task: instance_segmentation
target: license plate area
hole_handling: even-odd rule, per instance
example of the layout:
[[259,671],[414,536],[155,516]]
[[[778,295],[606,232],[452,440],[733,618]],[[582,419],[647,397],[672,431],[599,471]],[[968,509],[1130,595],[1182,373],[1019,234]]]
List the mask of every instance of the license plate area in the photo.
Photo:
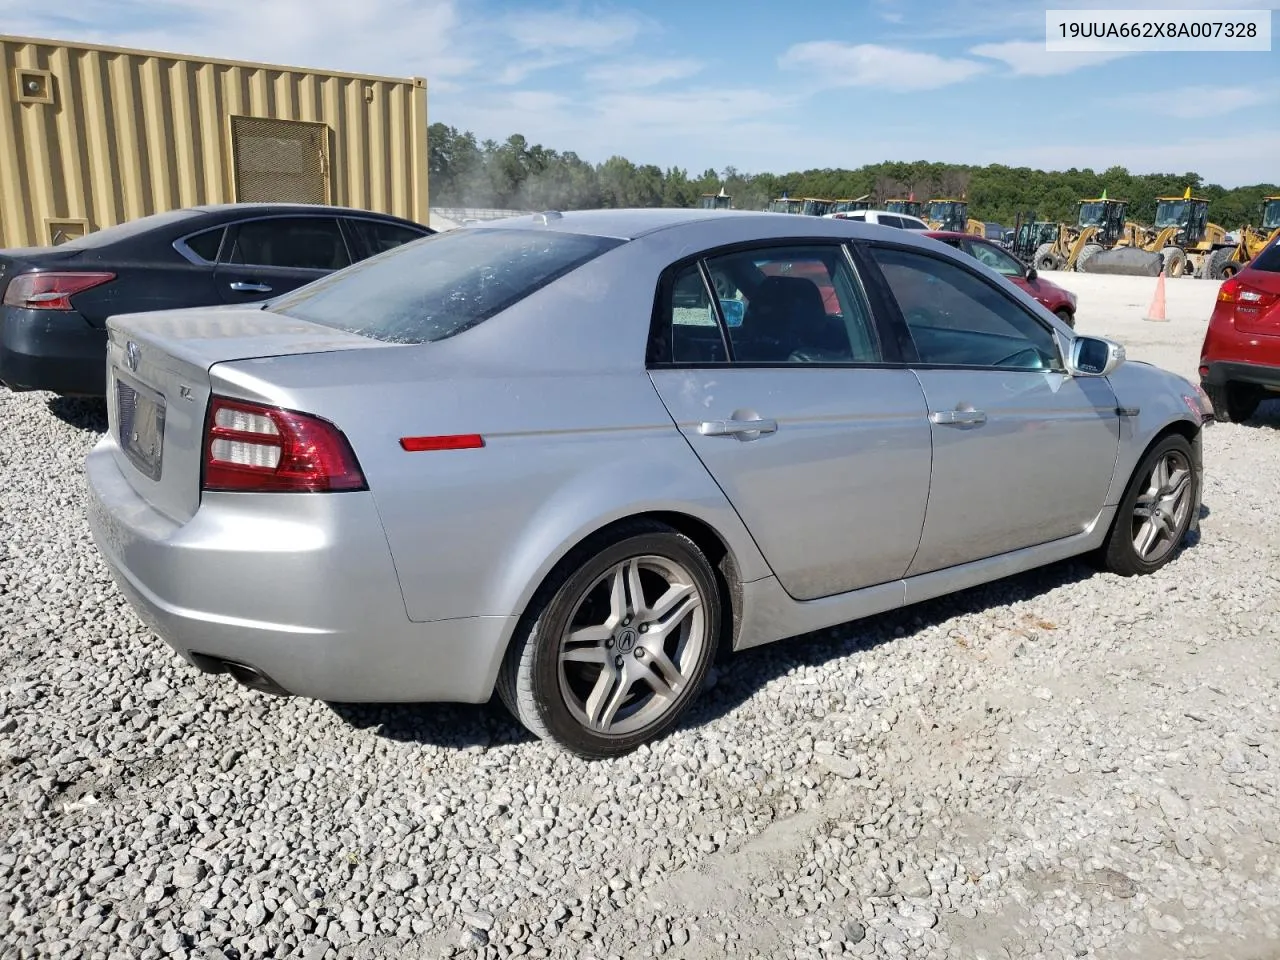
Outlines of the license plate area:
[[116,408],[119,444],[129,460],[143,475],[156,482],[161,478],[165,416],[165,401],[163,395],[116,375]]

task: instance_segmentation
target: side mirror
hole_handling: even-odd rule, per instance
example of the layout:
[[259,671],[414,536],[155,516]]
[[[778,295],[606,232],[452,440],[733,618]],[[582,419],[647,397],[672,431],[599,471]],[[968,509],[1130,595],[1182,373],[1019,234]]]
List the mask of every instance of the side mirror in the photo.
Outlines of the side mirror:
[[1032,266],[1027,268],[1026,277],[1026,282],[1033,282],[1037,279],[1038,275],[1036,268]]
[[1126,354],[1124,346],[1116,342],[1099,337],[1078,336],[1072,342],[1070,353],[1070,370],[1072,374],[1082,376],[1105,377],[1114,371],[1125,359]]

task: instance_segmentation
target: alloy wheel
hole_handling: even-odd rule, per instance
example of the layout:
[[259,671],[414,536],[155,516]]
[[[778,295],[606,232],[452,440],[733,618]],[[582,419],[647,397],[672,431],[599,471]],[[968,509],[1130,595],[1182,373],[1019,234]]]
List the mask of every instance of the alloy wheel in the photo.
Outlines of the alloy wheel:
[[1180,450],[1169,450],[1156,461],[1146,481],[1145,489],[1137,497],[1133,512],[1132,534],[1135,551],[1144,562],[1154,563],[1163,559],[1175,548],[1185,529],[1193,497],[1193,475],[1190,463]]

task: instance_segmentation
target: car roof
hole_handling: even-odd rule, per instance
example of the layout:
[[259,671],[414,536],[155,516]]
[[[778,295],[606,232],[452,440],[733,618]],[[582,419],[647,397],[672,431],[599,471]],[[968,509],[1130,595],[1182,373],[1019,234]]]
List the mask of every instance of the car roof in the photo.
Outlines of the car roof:
[[699,209],[695,208],[616,208],[557,212],[553,211],[487,221],[469,226],[463,229],[521,229],[536,228],[626,240],[633,240],[665,229],[707,221],[736,222],[749,229],[752,221],[774,223],[783,220],[812,224],[825,218],[782,213]]
[[979,240],[989,242],[985,237],[958,231],[937,231],[931,230],[924,232],[926,236],[939,239],[964,239]]
[[403,221],[411,223],[416,222],[406,218],[382,212],[363,209],[321,204],[262,202],[243,202],[239,203],[206,204],[190,207],[189,210],[202,213],[223,213],[240,211],[261,213],[266,212],[328,214],[350,216],[360,216]]

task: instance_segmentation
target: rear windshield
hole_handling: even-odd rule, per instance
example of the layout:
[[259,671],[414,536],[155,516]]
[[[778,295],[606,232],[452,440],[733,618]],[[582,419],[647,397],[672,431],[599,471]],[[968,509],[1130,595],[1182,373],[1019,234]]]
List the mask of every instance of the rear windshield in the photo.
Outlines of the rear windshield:
[[314,282],[270,303],[269,310],[384,341],[411,344],[438,341],[463,331],[504,310],[548,284],[623,242],[615,239],[539,230],[461,227],[410,243]]
[[198,215],[196,210],[180,209],[149,215],[86,234],[81,237],[62,243],[59,248],[64,250],[95,249],[132,237],[160,227],[170,226]]
[[1254,269],[1270,272],[1280,273],[1280,238],[1262,250],[1250,265]]

